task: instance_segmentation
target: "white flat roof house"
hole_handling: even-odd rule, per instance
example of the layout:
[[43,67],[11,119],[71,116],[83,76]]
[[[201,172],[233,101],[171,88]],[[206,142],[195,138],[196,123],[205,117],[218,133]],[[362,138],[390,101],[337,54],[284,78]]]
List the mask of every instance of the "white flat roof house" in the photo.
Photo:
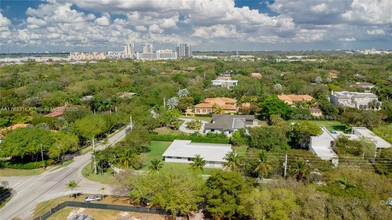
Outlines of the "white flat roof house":
[[353,134],[359,136],[361,136],[365,138],[374,143],[377,149],[379,149],[388,148],[392,146],[391,144],[375,134],[371,131],[368,129],[364,127],[353,127],[352,130]]
[[323,132],[321,135],[317,136],[312,136],[310,141],[309,150],[313,153],[317,155],[320,159],[331,161],[336,167],[338,164],[338,157],[336,153],[332,150],[331,145],[335,138],[325,127],[321,126],[321,128]]
[[341,136],[345,136],[351,140],[360,140],[361,138],[365,138],[374,143],[376,148],[380,149],[392,147],[390,143],[378,136],[368,129],[364,127],[352,127],[352,134],[346,134],[342,132],[331,132],[327,130],[324,126],[320,126],[323,132],[320,136],[312,136],[310,141],[309,150],[323,160],[328,160],[332,162],[336,167],[338,163],[338,157],[334,151],[333,151],[331,146],[333,141],[337,140]]
[[206,162],[205,167],[212,168],[222,168],[224,163],[226,162],[225,158],[228,153],[232,152],[231,144],[222,144],[200,143],[193,143],[189,140],[174,140],[172,143],[163,154],[164,161],[168,162],[187,163],[192,163],[195,155],[200,155]]

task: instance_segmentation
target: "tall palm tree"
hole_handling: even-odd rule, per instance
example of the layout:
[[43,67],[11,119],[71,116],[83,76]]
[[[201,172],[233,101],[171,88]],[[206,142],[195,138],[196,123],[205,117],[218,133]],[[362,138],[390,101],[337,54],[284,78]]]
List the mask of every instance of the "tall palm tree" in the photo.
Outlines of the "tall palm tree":
[[297,180],[298,181],[302,181],[307,182],[309,178],[310,172],[310,168],[308,164],[303,160],[302,159],[297,161],[292,165],[291,169],[291,173]]
[[151,160],[149,168],[150,169],[150,173],[154,173],[158,172],[162,169],[163,165],[161,161],[162,160],[154,159],[152,160]]
[[195,157],[193,161],[194,162],[190,164],[191,168],[195,171],[203,171],[205,164],[206,166],[206,161],[198,154],[196,155],[195,156]]
[[267,158],[267,154],[265,150],[261,150],[257,156],[258,158],[258,163],[254,171],[255,172],[257,173],[258,177],[264,178],[264,177],[268,176],[269,172],[273,169],[272,165],[268,162]]
[[226,155],[225,159],[228,161],[224,163],[224,169],[230,171],[239,171],[241,166],[241,163],[240,158],[236,152],[234,151]]

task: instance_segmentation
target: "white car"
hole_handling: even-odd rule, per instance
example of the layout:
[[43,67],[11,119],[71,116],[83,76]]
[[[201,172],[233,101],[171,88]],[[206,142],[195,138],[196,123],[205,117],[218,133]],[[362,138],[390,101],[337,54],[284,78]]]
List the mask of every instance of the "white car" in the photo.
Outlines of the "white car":
[[85,200],[86,202],[97,201],[101,201],[102,200],[102,196],[92,195],[90,195],[86,197]]

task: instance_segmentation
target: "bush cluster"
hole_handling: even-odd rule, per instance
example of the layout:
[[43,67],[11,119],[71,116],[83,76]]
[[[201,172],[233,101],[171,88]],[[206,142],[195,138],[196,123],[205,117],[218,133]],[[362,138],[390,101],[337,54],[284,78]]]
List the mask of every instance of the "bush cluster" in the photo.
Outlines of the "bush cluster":
[[41,167],[50,165],[54,163],[54,160],[52,159],[48,159],[50,160],[44,160],[44,164],[43,165],[42,161],[38,161],[26,163],[22,163],[9,161],[0,161],[0,167],[2,168],[21,169],[36,169],[41,168]]
[[214,143],[227,144],[229,143],[229,139],[228,138],[220,137],[199,136],[189,135],[191,136],[185,135],[165,135],[153,134],[149,134],[149,136],[150,140],[155,141],[165,141],[184,140],[191,140],[192,142],[205,143]]

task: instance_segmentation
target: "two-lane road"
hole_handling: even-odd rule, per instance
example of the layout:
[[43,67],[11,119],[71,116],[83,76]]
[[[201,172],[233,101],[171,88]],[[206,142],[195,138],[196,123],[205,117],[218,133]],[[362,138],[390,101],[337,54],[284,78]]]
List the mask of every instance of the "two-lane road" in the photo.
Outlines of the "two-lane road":
[[[76,181],[81,186],[76,190],[79,191],[89,193],[97,193],[101,192],[102,184],[86,181],[80,177],[79,172],[83,167],[91,161],[92,154],[91,152],[84,155],[80,156],[74,158],[74,162],[66,167],[60,169],[52,172],[46,172],[40,175],[30,177],[18,178],[10,178],[10,186],[14,189],[16,193],[10,201],[0,211],[0,220],[10,220],[16,217],[24,219],[32,219],[33,210],[38,201],[46,200],[70,193],[66,186],[69,181],[72,180]],[[108,143],[104,145],[97,145],[96,149],[101,150],[116,143],[125,137],[129,126],[112,135],[108,140]],[[7,180],[7,178],[3,178],[2,179]]]

